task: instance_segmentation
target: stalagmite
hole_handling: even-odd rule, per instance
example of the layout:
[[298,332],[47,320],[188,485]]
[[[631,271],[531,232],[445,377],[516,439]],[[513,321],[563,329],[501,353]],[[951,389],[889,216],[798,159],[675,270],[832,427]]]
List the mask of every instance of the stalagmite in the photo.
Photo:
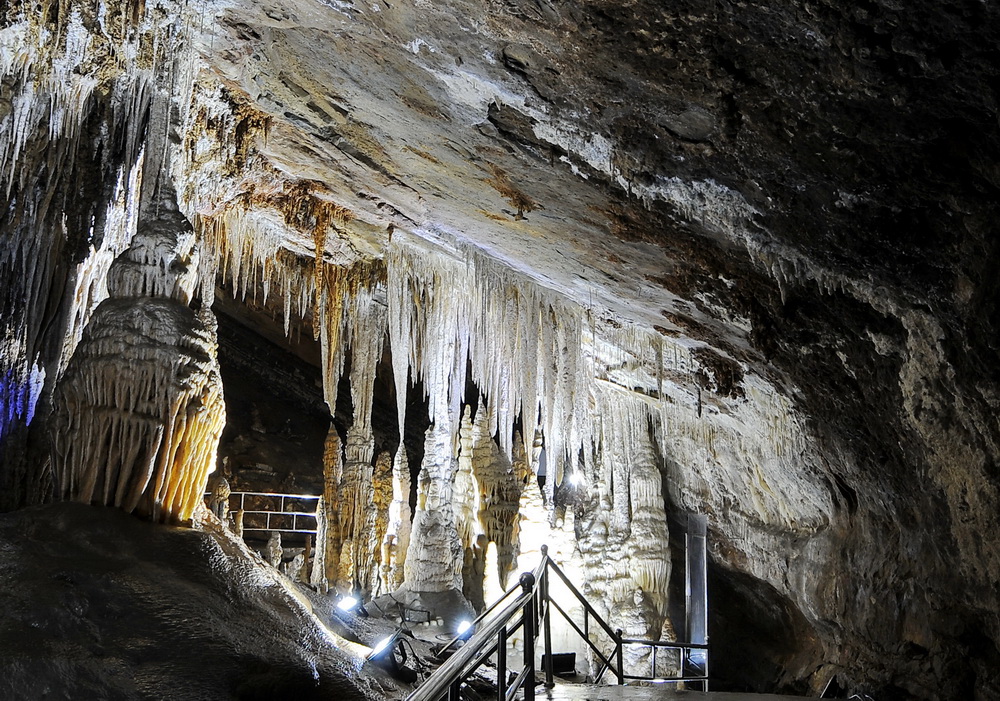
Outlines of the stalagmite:
[[218,442],[226,418],[217,360],[214,316],[206,309],[196,312],[188,307],[196,281],[196,258],[193,235],[183,215],[165,207],[162,218],[143,223],[130,248],[110,267],[108,288],[110,295],[94,313],[58,387],[54,425],[52,464],[60,498],[115,506],[138,512],[157,521],[188,522],[201,502],[209,473],[214,469]]
[[[47,481],[41,477],[39,460],[28,465],[27,438],[40,401],[44,421],[54,380],[64,368],[91,313],[105,295],[104,276],[111,261],[128,246],[135,229],[146,118],[152,74],[135,66],[153,58],[133,25],[108,27],[99,41],[91,32],[86,9],[67,5],[59,13],[58,26],[44,20],[47,14],[28,5],[4,4],[0,32],[0,83],[4,85],[0,111],[0,190],[7,196],[0,217],[0,289],[0,416],[0,506],[6,509],[44,500]],[[124,53],[108,52],[104,44],[115,41]],[[132,55],[128,70],[120,70],[122,55]]]
[[415,592],[442,592],[462,589],[461,572],[463,564],[463,549],[457,533],[452,509],[453,491],[452,481],[456,467],[453,446],[453,433],[445,415],[426,432],[424,460],[419,476],[417,502],[410,541],[404,567],[406,587]]
[[479,488],[473,472],[473,430],[470,415],[471,409],[468,405],[464,408],[459,434],[460,446],[453,483],[452,509],[459,540],[463,551],[462,577],[463,583],[463,593],[477,611],[483,609],[484,601],[482,573],[484,569],[483,531],[479,518]]
[[335,426],[330,425],[325,443],[323,461],[323,493],[318,508],[318,528],[315,559],[312,577],[312,583],[323,588],[334,585],[337,581],[340,559],[342,536],[340,529],[339,500],[338,488],[342,477],[343,462],[341,442]]
[[343,538],[337,580],[338,585],[347,590],[369,590],[371,586],[373,546],[371,540],[374,523],[373,502],[373,468],[370,459],[373,448],[373,439],[363,434],[364,429],[355,425],[348,429],[342,475],[338,489],[339,507],[339,530]]
[[540,559],[541,546],[548,544],[548,513],[536,475],[530,466],[529,453],[522,441],[520,431],[515,433],[512,467],[515,477],[520,484],[520,496],[518,508],[518,556],[515,571],[519,572],[530,571],[535,567]]
[[388,452],[384,451],[377,456],[373,472],[372,487],[373,498],[370,512],[366,521],[367,546],[370,550],[368,581],[372,597],[382,594],[389,590],[382,577],[383,564],[386,560],[385,553],[385,545],[389,524],[389,511],[393,497],[393,481],[392,458]]
[[404,580],[405,561],[410,539],[411,519],[411,511],[409,502],[410,488],[410,473],[406,453],[405,446],[401,441],[392,464],[392,501],[390,505],[388,527],[385,538],[387,555],[383,561],[385,586],[387,590],[399,589]]
[[488,412],[481,406],[471,427],[471,466],[479,492],[477,520],[488,542],[494,544],[496,551],[496,571],[491,574],[496,576],[501,589],[506,589],[508,577],[512,569],[519,547],[520,522],[518,517],[521,483],[515,476],[510,460],[502,452],[494,441],[488,426]]
[[631,465],[630,484],[631,527],[627,547],[630,563],[629,568],[632,579],[636,587],[643,591],[648,602],[646,607],[647,629],[643,632],[643,636],[656,637],[667,613],[667,588],[670,576],[670,552],[661,475],[656,466],[652,447],[647,440],[640,440]]
[[271,566],[277,569],[281,566],[283,555],[283,548],[280,533],[275,531],[271,533],[265,547],[265,559]]
[[466,406],[463,413],[459,434],[460,449],[457,458],[457,465],[453,481],[453,497],[451,503],[459,539],[464,549],[470,549],[475,545],[477,536],[482,532],[478,519],[478,488],[472,468],[473,450],[472,422],[470,417],[471,407]]

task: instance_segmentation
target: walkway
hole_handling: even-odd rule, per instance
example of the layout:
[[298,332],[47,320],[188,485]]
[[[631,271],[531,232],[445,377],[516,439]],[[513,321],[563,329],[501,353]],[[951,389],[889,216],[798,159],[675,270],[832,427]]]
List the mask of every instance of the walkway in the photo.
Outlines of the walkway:
[[675,691],[672,684],[649,686],[637,686],[557,684],[554,688],[547,690],[537,689],[536,700],[563,701],[674,701],[750,701],[807,701],[807,697],[762,694],[719,692]]

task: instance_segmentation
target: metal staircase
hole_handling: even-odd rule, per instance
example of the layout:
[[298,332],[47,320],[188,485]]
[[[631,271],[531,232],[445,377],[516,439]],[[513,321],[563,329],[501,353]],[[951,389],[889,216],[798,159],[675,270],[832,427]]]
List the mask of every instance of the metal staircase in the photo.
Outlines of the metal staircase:
[[[599,664],[591,682],[600,683],[609,671],[619,685],[638,680],[696,684],[706,691],[708,680],[708,642],[690,643],[643,640],[623,637],[621,630],[611,628],[548,555],[543,545],[541,561],[534,571],[521,574],[518,585],[513,587],[476,619],[471,638],[460,634],[443,647],[438,656],[451,655],[408,697],[406,701],[460,701],[463,684],[487,661],[494,660],[496,672],[497,701],[512,701],[521,689],[524,701],[534,701],[536,682],[536,649],[541,636],[543,648],[541,668],[545,685],[551,688],[554,684],[551,625],[553,612],[561,615],[592,652]],[[560,604],[551,597],[549,588],[554,575],[583,609],[583,625],[579,625]],[[625,669],[624,650],[628,646],[650,647],[650,674],[628,674]],[[679,656],[679,675],[657,676],[657,652],[672,650]],[[704,587],[704,574],[692,577],[692,539],[689,531],[687,584],[689,620],[691,615],[692,585]],[[508,658],[508,640],[519,633],[524,646],[520,664]],[[594,632],[601,632],[611,645],[603,650],[595,638]],[[699,634],[707,628],[698,622],[692,627],[689,621],[689,631]],[[704,530],[701,530],[701,552],[700,561],[704,567]],[[695,611],[705,612],[703,597],[694,604]]]

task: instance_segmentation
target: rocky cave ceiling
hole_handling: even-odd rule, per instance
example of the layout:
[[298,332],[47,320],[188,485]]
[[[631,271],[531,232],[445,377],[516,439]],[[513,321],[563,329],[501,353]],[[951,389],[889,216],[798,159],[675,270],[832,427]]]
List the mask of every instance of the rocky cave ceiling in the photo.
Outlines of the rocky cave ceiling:
[[[170,286],[175,299],[207,302],[278,340],[318,334],[297,353],[321,368],[326,401],[333,407],[346,361],[355,416],[364,415],[387,342],[402,430],[407,378],[423,382],[430,421],[456,441],[466,376],[487,398],[489,430],[508,454],[528,412],[539,413],[547,447],[566,456],[566,470],[629,477],[606,464],[654,449],[668,511],[708,514],[721,662],[733,685],[816,691],[831,678],[893,698],[991,698],[1000,694],[998,492],[997,222],[1000,13],[993,2],[693,2],[308,0],[180,3],[90,0],[83,2],[6,2],[0,10],[0,182],[9,198],[2,218],[4,503],[9,508],[46,500],[69,458],[49,432],[71,424],[55,390],[98,303],[116,290]],[[143,233],[154,241],[136,266],[156,260],[158,227],[176,208],[192,225],[177,267],[108,276],[109,265]],[[628,496],[611,494],[612,508],[630,510]]]

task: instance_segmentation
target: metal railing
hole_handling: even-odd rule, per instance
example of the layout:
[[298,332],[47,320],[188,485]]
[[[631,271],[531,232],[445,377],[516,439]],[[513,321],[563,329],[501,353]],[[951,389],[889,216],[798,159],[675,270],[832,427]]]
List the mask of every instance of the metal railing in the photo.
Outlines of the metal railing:
[[[446,696],[449,701],[459,701],[461,686],[488,660],[496,654],[497,701],[511,701],[521,687],[525,701],[533,701],[535,697],[535,649],[539,633],[543,636],[544,653],[541,664],[547,688],[554,686],[553,660],[551,638],[551,613],[554,608],[584,641],[600,663],[593,682],[599,682],[610,668],[620,685],[632,680],[697,683],[706,691],[708,680],[708,645],[624,638],[620,629],[612,629],[547,554],[547,547],[542,546],[542,561],[535,570],[521,574],[518,586],[512,587],[473,622],[475,633],[459,647],[464,635],[456,636],[438,652],[439,657],[453,649],[450,657],[408,697],[406,701],[438,701]],[[549,593],[550,572],[554,573],[583,608],[584,617],[582,629]],[[625,674],[624,646],[643,646],[651,648],[650,675]],[[519,630],[523,630],[523,667],[512,679],[508,681],[507,640]],[[656,665],[657,650],[673,650],[679,654],[679,675],[670,676],[658,675]],[[591,619],[610,640],[614,648],[606,653],[591,638]]]
[[[232,491],[229,498],[230,514],[242,511],[244,515],[243,532],[269,532],[317,534],[316,509],[321,496],[315,495],[239,491]],[[262,508],[260,504],[253,504],[258,508],[246,509],[246,503],[248,498],[269,502],[272,506],[277,501],[277,508]],[[312,511],[306,511],[303,502],[312,504]],[[291,522],[287,523],[290,516]]]
[[[535,650],[534,643],[538,629],[538,581],[545,573],[544,559],[534,573],[526,572],[521,575],[518,586],[511,588],[495,603],[475,620],[476,632],[460,647],[455,648],[453,654],[408,697],[406,701],[435,701],[447,697],[449,701],[460,701],[461,685],[495,653],[497,657],[497,701],[511,701],[522,686],[525,701],[534,701]],[[523,667],[513,680],[508,681],[507,666],[507,642],[510,637],[523,628]],[[461,635],[453,639],[442,648],[439,655],[454,647],[461,639]]]

